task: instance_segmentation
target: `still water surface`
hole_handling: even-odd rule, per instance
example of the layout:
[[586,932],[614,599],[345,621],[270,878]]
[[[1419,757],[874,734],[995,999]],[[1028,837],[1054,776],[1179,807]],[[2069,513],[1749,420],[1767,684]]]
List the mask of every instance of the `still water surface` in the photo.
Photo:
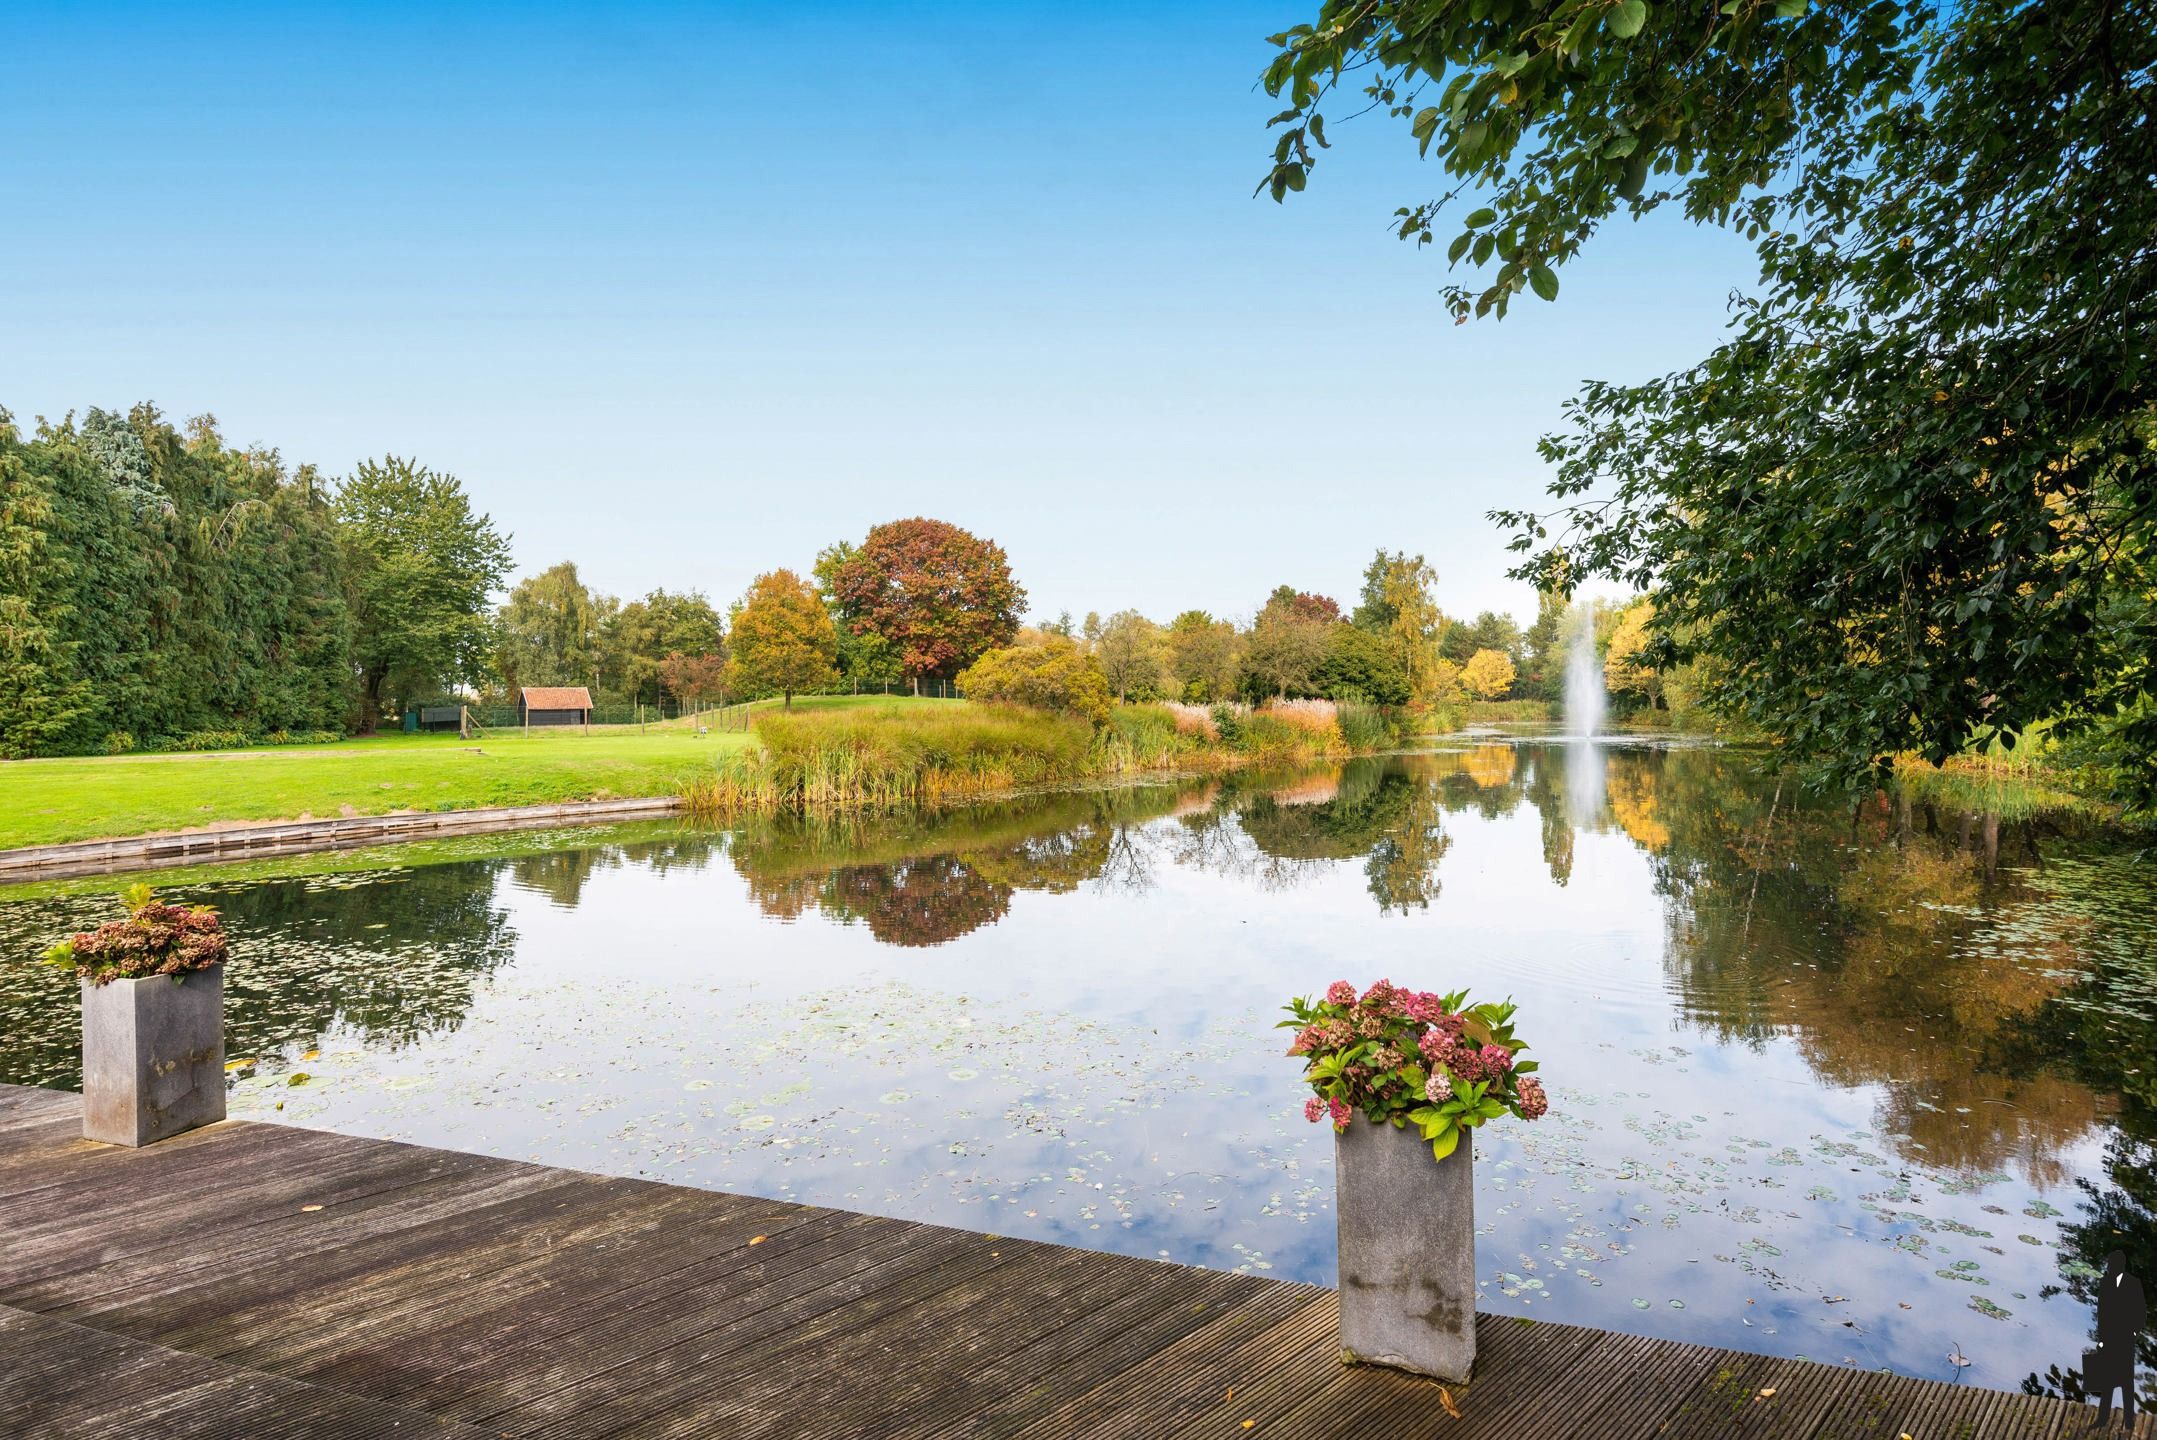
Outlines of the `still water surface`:
[[[2012,823],[1925,804],[1820,805],[1735,750],[1493,741],[1310,773],[1060,795],[909,821],[708,832],[667,824],[488,838],[165,876],[166,892],[220,906],[237,938],[228,980],[234,1113],[1330,1284],[1334,1277],[1331,1133],[1301,1120],[1298,1070],[1273,1027],[1281,1000],[1341,976],[1516,999],[1554,1102],[1546,1121],[1497,1123],[1477,1141],[1483,1308],[2001,1386],[2075,1362],[2088,1340],[2091,1267],[2122,1242],[2149,1275],[2157,1193],[2157,879],[2134,843],[2045,817]],[[32,960],[50,938],[108,915],[113,880],[0,895],[0,1079],[76,1085],[74,981]]]

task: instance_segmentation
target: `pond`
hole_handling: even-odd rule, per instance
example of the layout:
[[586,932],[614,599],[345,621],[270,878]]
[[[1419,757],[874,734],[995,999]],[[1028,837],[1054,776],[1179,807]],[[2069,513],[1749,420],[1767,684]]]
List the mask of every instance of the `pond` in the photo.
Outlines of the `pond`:
[[[1553,1099],[1547,1120],[1497,1123],[1478,1140],[1478,1260],[1484,1309],[2011,1388],[2079,1361],[2095,1268],[2121,1242],[2149,1274],[2157,1208],[2157,880],[2136,844],[2059,815],[1958,810],[1951,795],[1826,805],[1735,749],[1494,739],[1308,772],[1067,793],[906,820],[705,830],[671,823],[477,838],[156,876],[166,893],[220,906],[237,938],[228,984],[233,1113],[1315,1282],[1334,1280],[1331,1133],[1305,1123],[1277,1007],[1338,977],[1515,998]],[[76,1085],[74,981],[33,958],[53,937],[112,913],[113,878],[0,892],[0,1079]]]

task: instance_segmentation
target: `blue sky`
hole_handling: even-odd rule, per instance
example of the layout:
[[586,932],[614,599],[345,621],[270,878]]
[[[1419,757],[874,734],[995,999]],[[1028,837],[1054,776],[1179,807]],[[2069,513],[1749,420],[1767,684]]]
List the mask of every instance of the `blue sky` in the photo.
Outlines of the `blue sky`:
[[807,566],[820,546],[905,514],[939,515],[1003,542],[1037,610],[1249,613],[1277,582],[1350,597],[1374,547],[1424,552],[1450,611],[1533,607],[1484,511],[1535,499],[1545,478],[1533,444],[1581,379],[1641,377],[1691,360],[1720,333],[1728,292],[1754,273],[1743,245],[1670,218],[1611,229],[1563,278],[1561,301],[1456,329],[1442,311],[1443,258],[1392,239],[1390,213],[1437,190],[1439,174],[1382,118],[1343,124],[1309,191],[1282,207],[1250,195],[1267,162],[1264,35],[1314,13],[1316,0],[1178,5],[372,6],[14,4],[0,18],[0,133],[8,139],[0,249],[0,402],[22,419],[150,399],[175,418],[212,411],[226,434],[341,473],[367,454],[408,453],[459,476],[513,538],[520,573],[573,558],[594,586],[630,596],[660,584],[732,598],[758,570]]

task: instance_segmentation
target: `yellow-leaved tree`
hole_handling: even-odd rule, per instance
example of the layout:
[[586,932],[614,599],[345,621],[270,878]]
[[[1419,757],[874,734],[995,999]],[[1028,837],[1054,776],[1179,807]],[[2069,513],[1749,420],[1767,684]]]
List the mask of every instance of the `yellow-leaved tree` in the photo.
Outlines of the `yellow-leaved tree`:
[[1493,700],[1502,699],[1514,683],[1516,671],[1512,660],[1503,652],[1491,649],[1475,651],[1461,671],[1461,683],[1478,699]]
[[755,578],[732,622],[730,680],[736,695],[780,693],[789,708],[793,694],[826,686],[836,679],[837,632],[817,591],[789,569],[781,569]]
[[1605,653],[1605,688],[1613,695],[1637,695],[1652,707],[1661,703],[1664,677],[1643,661],[1648,625],[1654,614],[1652,603],[1643,599],[1621,613]]

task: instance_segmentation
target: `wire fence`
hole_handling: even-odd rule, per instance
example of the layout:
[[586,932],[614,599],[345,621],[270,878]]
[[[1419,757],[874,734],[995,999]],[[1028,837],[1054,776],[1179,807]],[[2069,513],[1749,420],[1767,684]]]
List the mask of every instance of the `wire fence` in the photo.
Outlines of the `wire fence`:
[[[756,712],[781,706],[781,697],[771,696],[736,702],[665,700],[657,702],[597,701],[589,712],[588,723],[594,726],[656,725],[686,722],[698,728],[713,730],[749,730]],[[523,722],[514,702],[432,704],[415,708],[413,715],[418,729],[456,731],[466,722],[481,729],[523,729]],[[918,693],[910,682],[894,681],[868,684],[844,684],[796,693],[795,699],[840,695],[881,695],[897,698],[914,698]],[[925,679],[919,683],[919,699],[956,699],[959,694],[950,680]],[[575,728],[552,723],[544,728]]]

